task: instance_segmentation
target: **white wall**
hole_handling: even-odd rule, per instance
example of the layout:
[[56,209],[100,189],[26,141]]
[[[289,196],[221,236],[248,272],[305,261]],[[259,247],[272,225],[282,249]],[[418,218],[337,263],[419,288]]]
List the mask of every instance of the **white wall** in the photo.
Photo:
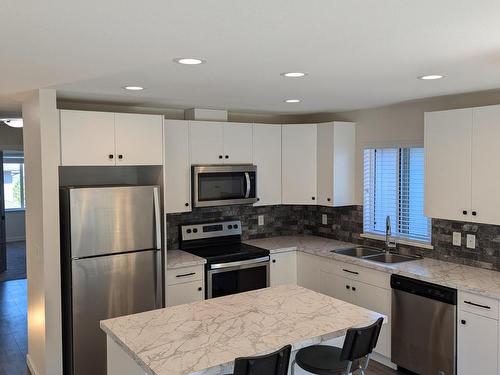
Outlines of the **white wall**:
[[60,150],[59,139],[59,120],[56,105],[56,90],[43,89],[35,91],[22,105],[24,125],[24,147],[26,178],[26,207],[27,270],[28,284],[28,363],[34,375],[62,375],[61,289],[60,280],[58,170]]
[[25,240],[25,214],[24,210],[18,210],[14,211],[6,211],[5,219],[6,227],[6,238],[7,242],[20,241]]

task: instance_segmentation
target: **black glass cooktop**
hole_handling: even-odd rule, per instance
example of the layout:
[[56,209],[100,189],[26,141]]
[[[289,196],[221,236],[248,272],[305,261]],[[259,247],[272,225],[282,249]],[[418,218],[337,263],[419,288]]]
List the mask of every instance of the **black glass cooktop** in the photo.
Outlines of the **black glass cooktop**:
[[234,243],[230,244],[223,244],[211,245],[188,249],[183,250],[187,252],[206,259],[209,264],[224,262],[230,262],[244,260],[253,259],[269,255],[269,251],[264,249],[242,243]]

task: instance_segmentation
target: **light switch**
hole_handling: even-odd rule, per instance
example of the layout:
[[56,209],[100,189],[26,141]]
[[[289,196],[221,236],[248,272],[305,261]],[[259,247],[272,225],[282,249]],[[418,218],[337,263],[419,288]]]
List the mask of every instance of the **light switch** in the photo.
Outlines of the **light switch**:
[[328,223],[328,221],[327,214],[322,214],[322,223],[323,225],[327,225]]
[[453,232],[452,244],[455,246],[461,246],[461,233],[459,232]]
[[476,236],[472,234],[467,234],[467,240],[466,247],[471,249],[475,249],[476,245]]
[[259,226],[263,226],[264,224],[264,215],[258,215],[258,224]]

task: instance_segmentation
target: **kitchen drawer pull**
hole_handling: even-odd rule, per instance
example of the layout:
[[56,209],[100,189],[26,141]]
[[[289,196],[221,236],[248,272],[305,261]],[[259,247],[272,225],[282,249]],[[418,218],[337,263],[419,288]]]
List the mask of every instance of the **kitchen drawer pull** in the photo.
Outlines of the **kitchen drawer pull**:
[[195,272],[191,272],[189,273],[176,275],[177,278],[191,276],[196,274]]
[[353,271],[346,269],[341,269],[345,272],[347,272],[353,274],[359,275],[359,272]]
[[476,304],[476,303],[469,301],[464,301],[465,304],[467,304],[478,307],[487,309],[491,309],[491,307],[487,305]]

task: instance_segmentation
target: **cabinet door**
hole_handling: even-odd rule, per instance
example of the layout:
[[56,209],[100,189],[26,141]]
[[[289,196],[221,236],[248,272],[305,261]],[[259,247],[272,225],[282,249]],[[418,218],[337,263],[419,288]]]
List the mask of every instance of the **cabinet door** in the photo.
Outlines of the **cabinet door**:
[[115,113],[116,165],[163,165],[163,116],[157,115]]
[[187,212],[191,211],[191,192],[190,183],[191,179],[189,153],[189,122],[180,120],[166,120],[164,125],[165,147],[165,209],[167,213]]
[[432,112],[425,114],[425,215],[429,217],[456,220],[470,220],[471,198],[471,143],[472,121],[472,109],[461,109],[452,111]]
[[297,268],[297,281],[298,285],[315,291],[320,291],[320,276],[319,278],[320,263],[321,259],[316,256],[300,252],[298,253]]
[[382,327],[378,343],[375,349],[376,352],[383,355],[389,359],[391,355],[391,326],[390,322],[391,306],[391,291],[386,289],[359,282],[356,282],[355,287],[355,298],[354,303],[357,305],[376,312],[386,315],[388,318],[388,322],[382,326]]
[[495,171],[495,167],[500,164],[500,149],[499,145],[500,135],[500,106],[491,106],[487,107],[477,108],[473,109],[474,117],[472,140],[472,201],[471,208],[472,220],[481,223],[496,224],[500,224],[500,214],[498,210],[500,206],[500,175]]
[[253,160],[252,153],[253,133],[252,128],[253,130],[252,124],[234,123],[224,123],[223,129],[224,145],[224,163],[229,164],[251,164]]
[[346,206],[355,204],[355,172],[356,168],[355,157],[356,153],[355,124],[348,122],[334,122],[333,150],[334,154],[333,175],[333,206]]
[[255,124],[253,127],[253,161],[257,168],[257,189],[258,201],[254,206],[263,205],[277,205],[281,204],[281,125],[261,124]]
[[316,144],[317,140],[317,126],[314,124],[307,124],[303,125],[284,125],[282,128],[282,198],[283,204],[299,204],[316,205],[316,178],[317,150]]
[[457,371],[458,375],[483,374],[497,374],[498,368],[498,321],[464,311],[459,311],[458,331],[457,340]]
[[345,277],[332,273],[326,272],[322,269],[320,272],[320,292],[324,294],[328,295],[334,298],[345,301],[350,303],[354,303],[355,292],[356,288],[356,282]]
[[286,252],[274,254],[271,254],[270,258],[271,262],[270,271],[270,286],[274,286],[286,284],[297,284],[297,251],[289,251],[291,252]]
[[223,164],[223,123],[203,121],[190,121],[190,141],[191,163],[194,164]]
[[330,123],[317,124],[317,204],[324,206],[333,206],[333,196],[334,192],[333,188],[334,156],[334,125]]
[[61,164],[64,166],[92,166],[115,165],[115,118],[114,113],[84,111],[60,110],[60,117],[61,139]]
[[167,287],[167,305],[168,307],[204,300],[203,280],[190,282],[172,285]]

